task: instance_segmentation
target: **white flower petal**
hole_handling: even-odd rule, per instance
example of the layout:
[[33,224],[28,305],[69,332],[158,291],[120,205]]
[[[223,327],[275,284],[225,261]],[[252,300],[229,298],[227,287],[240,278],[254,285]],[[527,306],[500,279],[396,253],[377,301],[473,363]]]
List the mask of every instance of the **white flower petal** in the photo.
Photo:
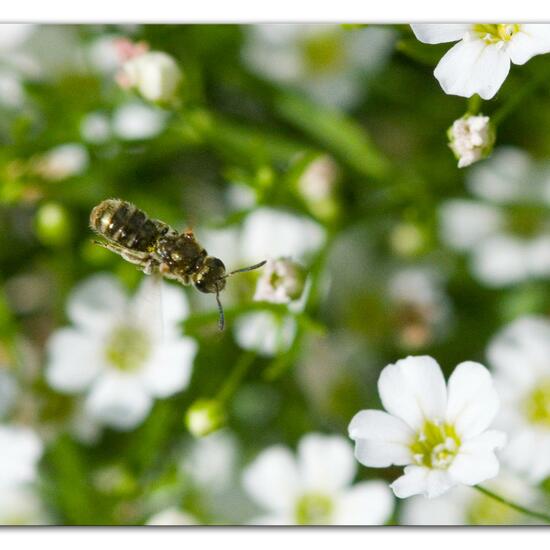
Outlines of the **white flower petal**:
[[244,314],[238,317],[234,325],[234,332],[235,338],[240,347],[250,350],[253,350],[264,356],[269,357],[288,350],[292,343],[296,334],[297,327],[295,319],[289,315],[280,318],[270,311],[257,311]]
[[257,517],[247,522],[247,525],[277,525],[282,526],[291,525],[295,525],[296,523],[295,519],[291,513],[276,513]]
[[399,498],[406,498],[414,495],[427,493],[428,476],[430,472],[428,468],[412,465],[406,467],[403,475],[393,482],[390,486],[394,493]]
[[499,471],[499,463],[495,455],[492,453],[466,454],[461,452],[454,458],[452,465],[448,469],[449,474],[458,482],[464,484],[473,486],[485,480],[493,478],[497,476]]
[[412,497],[403,503],[399,520],[399,525],[422,525],[426,526],[447,525],[464,525],[468,523],[467,512],[468,499],[473,495],[471,489],[464,487],[457,487],[450,493],[442,497],[435,499],[428,499],[423,496],[418,496]]
[[364,410],[356,414],[350,423],[348,430],[349,436],[357,442],[355,453],[357,460],[366,466],[373,467],[387,467],[392,464],[399,465],[405,465],[411,462],[411,452],[409,446],[414,434],[407,424],[400,419],[382,411],[374,410]]
[[201,523],[193,516],[174,507],[171,507],[158,512],[149,518],[146,524],[149,525],[165,526],[182,525],[197,525]]
[[491,287],[502,287],[525,280],[530,277],[528,258],[529,248],[522,240],[506,235],[496,235],[481,242],[474,250],[472,257],[472,271],[480,281]]
[[266,258],[289,257],[298,260],[314,252],[321,247],[325,240],[325,231],[321,226],[309,218],[294,215],[284,211],[268,208],[260,208],[254,210],[244,221],[241,238],[243,258],[245,262],[254,263]]
[[296,463],[291,453],[287,448],[280,446],[273,446],[263,451],[250,466],[245,469],[243,476],[243,484],[246,491],[256,502],[268,511],[293,513],[294,503],[301,486],[301,481]]
[[130,316],[137,325],[146,327],[158,338],[164,339],[174,337],[182,333],[178,324],[185,319],[189,312],[189,305],[184,290],[173,285],[165,283],[154,277],[145,277],[138,290],[132,299],[130,306]]
[[451,200],[444,203],[440,210],[441,238],[451,247],[458,250],[468,250],[476,246],[480,241],[497,232],[505,224],[501,211],[496,207],[469,200]]
[[391,486],[395,495],[399,498],[406,498],[413,495],[422,494],[429,498],[434,498],[443,494],[456,484],[456,483],[446,470],[431,470],[425,467],[412,465],[405,468],[405,474],[396,480]]
[[384,407],[389,413],[402,419],[414,430],[420,428],[426,418],[432,419],[443,419],[445,413],[447,394],[445,382],[442,372],[437,362],[429,356],[410,356],[384,368],[379,378],[378,385],[379,394]]
[[318,434],[308,434],[301,439],[298,446],[298,464],[302,481],[306,490],[317,491],[322,493],[333,494],[352,483],[357,467],[352,447],[349,441],[340,436],[326,436]]
[[528,246],[527,253],[527,259],[529,267],[529,270],[533,276],[540,277],[547,277],[550,273],[550,235],[542,235],[532,239]]
[[67,328],[63,328],[54,332],[47,343],[48,363],[45,373],[46,379],[49,385],[58,391],[68,393],[77,393],[88,387],[102,369],[104,362],[98,352],[101,348],[101,341],[78,330]]
[[550,52],[550,25],[546,24],[522,24],[519,32],[514,35],[508,44],[507,52],[513,63],[521,65],[525,63],[532,57],[539,54]]
[[121,430],[128,430],[133,428],[143,421],[147,415],[152,405],[152,399],[145,391],[137,378],[133,376],[115,372],[107,372],[95,382],[85,403],[86,410],[94,417],[103,423]]
[[77,325],[85,330],[101,334],[108,330],[117,316],[121,316],[127,303],[127,298],[120,283],[112,275],[100,274],[91,277],[76,287],[69,298],[67,309],[69,318]]
[[459,364],[453,372],[448,381],[448,400],[446,418],[448,422],[454,425],[459,436],[469,438],[480,434],[483,430],[487,429],[495,417],[499,406],[499,400],[489,371],[481,364],[469,361]]
[[487,45],[481,40],[472,40],[462,40],[451,48],[440,61],[435,69],[434,74],[444,91],[448,94],[469,97],[477,93],[484,99],[491,99],[496,93],[504,81],[509,71],[510,65],[510,57],[496,45]]
[[424,43],[433,44],[458,41],[458,40],[462,39],[471,26],[470,24],[411,24],[411,27],[417,39]]
[[337,507],[333,523],[337,525],[383,525],[388,521],[392,513],[394,506],[394,498],[392,492],[387,484],[381,481],[369,481],[356,484],[343,494],[337,503]]
[[487,354],[491,366],[509,382],[507,385],[521,393],[529,389],[539,377],[548,376],[548,357],[550,357],[550,322],[545,317],[527,316],[519,319],[508,325],[494,337],[489,346]]
[[450,476],[448,471],[444,470],[430,470],[427,479],[427,489],[425,495],[429,498],[435,498],[445,493],[456,484],[456,481]]
[[0,426],[0,449],[2,449],[2,468],[0,468],[0,488],[4,488],[14,486],[22,483],[35,481],[36,473],[36,467],[43,450],[43,445],[41,441],[33,431],[27,428],[16,426]]
[[[476,195],[491,202],[506,204],[521,202],[525,200],[532,200],[538,197],[532,193],[536,190],[532,176],[532,167],[533,163],[529,155],[524,151],[518,148],[509,146],[502,146],[497,148],[488,160],[473,167],[467,174],[466,184],[469,190]],[[488,208],[495,208],[481,203],[475,203],[479,209]]]
[[191,375],[193,362],[197,351],[197,343],[190,338],[184,337],[180,339],[163,343],[156,348],[153,355],[141,375],[144,385],[150,393],[156,397],[167,397],[184,389],[188,385]]

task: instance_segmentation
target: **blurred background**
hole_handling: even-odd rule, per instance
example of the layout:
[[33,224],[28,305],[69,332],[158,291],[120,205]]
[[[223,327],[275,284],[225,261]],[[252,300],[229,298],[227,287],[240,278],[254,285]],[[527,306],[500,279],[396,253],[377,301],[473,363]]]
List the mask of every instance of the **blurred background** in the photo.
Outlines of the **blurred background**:
[[[497,330],[523,314],[550,314],[550,265],[545,256],[529,268],[506,248],[489,247],[490,238],[513,235],[522,242],[547,237],[550,202],[549,79],[522,97],[518,95],[535,76],[550,72],[550,59],[542,55],[513,70],[496,98],[480,108],[485,115],[500,112],[495,152],[489,159],[460,171],[447,142],[446,129],[469,108],[467,99],[445,95],[431,72],[448,46],[420,44],[407,26],[315,25],[0,25],[0,424],[7,449],[19,428],[29,440],[21,443],[29,468],[0,492],[0,523],[111,524],[177,523],[220,524],[250,522],[262,509],[241,484],[242,471],[265,449],[278,444],[294,450],[305,433],[333,434],[346,438],[349,421],[359,409],[381,407],[375,385],[382,367],[410,354],[430,354],[438,360],[447,375],[462,360],[486,362],[485,349]],[[153,331],[142,350],[138,331],[125,333],[127,340],[108,340],[132,316],[122,303],[138,304],[144,274],[118,256],[94,244],[88,216],[95,205],[112,196],[126,200],[179,230],[192,227],[199,242],[231,270],[267,259],[290,258],[279,273],[274,267],[233,276],[222,294],[227,327],[220,333],[215,298],[172,283],[157,297],[165,310],[182,301],[173,321],[173,342],[187,342],[186,370],[169,389],[152,389],[141,405],[112,386],[90,397],[95,379],[111,368],[132,371],[162,336]],[[180,69],[177,93],[169,102],[153,102],[120,82],[124,38],[170,56]],[[394,504],[381,523],[523,523],[526,519],[454,492],[446,506],[421,499]],[[400,469],[375,470],[359,467],[354,481],[394,481]],[[290,276],[293,288],[275,296],[274,286]],[[0,460],[16,470],[20,455],[13,451]],[[59,363],[81,376],[68,381]],[[108,324],[109,311],[127,312]],[[99,315],[94,330],[90,326],[93,310]]]

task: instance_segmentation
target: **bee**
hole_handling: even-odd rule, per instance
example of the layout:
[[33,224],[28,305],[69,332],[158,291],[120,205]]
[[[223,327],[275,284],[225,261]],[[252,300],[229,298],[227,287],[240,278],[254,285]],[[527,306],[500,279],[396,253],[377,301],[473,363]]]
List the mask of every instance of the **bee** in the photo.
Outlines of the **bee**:
[[90,216],[90,228],[106,240],[93,242],[119,255],[126,260],[137,265],[146,274],[159,274],[164,277],[175,280],[184,285],[193,284],[201,293],[215,293],[219,314],[219,329],[224,330],[224,314],[219,295],[226,285],[226,279],[235,274],[261,268],[267,261],[226,273],[225,264],[219,259],[209,255],[196,239],[191,229],[179,233],[164,222],[149,218],[147,214],[129,202],[118,199],[106,199],[92,209]]

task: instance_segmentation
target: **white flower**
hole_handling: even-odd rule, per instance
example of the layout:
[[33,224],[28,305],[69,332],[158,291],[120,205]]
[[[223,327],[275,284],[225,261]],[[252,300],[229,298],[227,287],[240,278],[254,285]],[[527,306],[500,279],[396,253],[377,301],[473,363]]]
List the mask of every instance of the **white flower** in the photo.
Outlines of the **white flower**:
[[495,373],[495,381],[504,405],[500,418],[502,426],[510,435],[510,441],[503,455],[503,459],[512,468],[520,472],[533,482],[539,482],[550,475],[550,362],[550,320],[540,317],[524,317],[515,321],[503,329],[490,343],[487,354]]
[[325,242],[325,232],[323,227],[309,218],[295,215],[279,210],[264,207],[256,209],[247,216],[243,224],[241,236],[243,262],[254,263],[260,259],[284,257],[290,257],[296,260],[303,260],[310,255],[316,252]]
[[132,101],[118,107],[114,113],[112,122],[113,132],[122,139],[127,140],[133,140],[148,139],[156,136],[163,130],[166,124],[167,113],[158,108],[144,104],[140,102]]
[[404,474],[392,484],[393,491],[400,499],[421,493],[430,498],[441,495],[456,485],[475,485],[498,474],[499,464],[493,451],[506,443],[504,433],[488,429],[498,410],[498,398],[493,386],[490,373],[480,363],[464,362],[458,365],[452,374],[447,385],[437,361],[428,356],[407,357],[385,367],[379,377],[378,389],[383,406],[388,411],[364,410],[356,414],[349,426],[349,436],[356,441],[355,454],[360,463],[370,467],[405,466]]
[[149,518],[146,525],[155,526],[187,525],[198,525],[199,523],[197,519],[190,514],[182,511],[174,507],[167,508],[158,512]]
[[352,107],[361,100],[365,90],[365,80],[373,75],[383,67],[391,52],[395,34],[388,29],[372,27],[353,31],[342,29],[340,25],[302,24],[261,24],[247,26],[247,38],[243,52],[245,62],[256,72],[270,79],[301,90],[319,102],[332,106],[344,108]]
[[367,481],[352,485],[356,470],[352,448],[346,440],[339,436],[326,436],[318,434],[308,434],[300,440],[296,459],[285,446],[276,445],[263,451],[243,473],[243,484],[246,491],[259,506],[269,513],[250,522],[262,525],[321,525],[325,524],[344,525],[383,525],[390,517],[394,505],[391,492],[385,483],[378,481]]
[[174,59],[169,55],[163,52],[151,51],[136,55],[124,62],[117,77],[119,84],[124,87],[136,89],[145,99],[153,102],[168,103],[173,102],[177,97],[177,92],[182,80],[182,73]]
[[268,357],[287,351],[290,347],[295,337],[297,328],[295,319],[290,315],[286,315],[281,317],[270,311],[259,311],[245,314],[238,317],[234,324],[233,330],[235,339],[241,348],[249,350],[255,351],[261,355]]
[[411,24],[412,29],[417,38],[424,43],[434,44],[459,41],[443,57],[435,69],[434,74],[446,94],[469,97],[477,93],[484,99],[490,99],[495,95],[508,75],[511,63],[522,65],[532,57],[550,51],[550,25],[544,24],[473,24]]
[[524,151],[509,147],[498,148],[488,161],[471,169],[467,177],[467,185],[471,192],[479,197],[482,201],[458,199],[445,202],[440,209],[440,228],[442,240],[456,250],[469,252],[471,256],[471,270],[477,279],[488,286],[500,287],[539,277],[548,277],[550,273],[550,225],[548,221],[547,207],[550,203],[550,169],[548,164],[534,163]]
[[37,475],[37,465],[42,454],[43,448],[42,442],[34,432],[28,428],[12,425],[0,424],[0,449],[2,450],[0,456],[0,493],[7,488],[13,487],[34,481]]
[[390,277],[388,285],[389,296],[395,310],[396,324],[399,330],[398,335],[401,345],[410,348],[417,348],[427,345],[443,334],[448,327],[450,308],[448,299],[442,287],[439,273],[429,268],[421,267],[412,267],[399,270]]
[[448,133],[450,147],[458,160],[458,167],[461,168],[468,166],[486,157],[491,153],[495,138],[495,134],[490,122],[489,117],[480,115],[476,116],[466,116],[459,119],[455,120]]
[[91,112],[82,119],[80,126],[80,132],[83,139],[91,143],[98,144],[103,143],[110,137],[111,133],[110,120],[106,114],[99,112]]
[[261,275],[258,280],[254,297],[254,301],[264,301],[272,303],[280,303],[287,304],[294,300],[300,298],[304,289],[305,278],[305,274],[302,267],[298,264],[287,258],[281,258],[277,260],[270,259],[264,267]]
[[188,307],[183,291],[171,285],[162,283],[162,297],[151,291],[151,279],[146,279],[135,297],[130,301],[115,278],[105,275],[98,275],[90,278],[75,289],[68,301],[68,315],[75,327],[58,329],[48,341],[49,361],[46,372],[47,381],[53,388],[65,393],[88,392],[84,408],[94,418],[102,423],[123,430],[131,429],[140,423],[147,415],[155,398],[167,397],[184,389],[188,384],[197,347],[195,340],[180,336],[179,322],[187,316]]
[[185,473],[198,485],[216,492],[220,492],[229,486],[236,467],[238,452],[236,438],[230,433],[225,430],[221,430],[193,441],[191,448],[186,452],[182,466]]
[[[401,511],[399,525],[466,525],[470,524],[479,525],[519,525],[533,522],[527,516],[518,512],[509,506],[502,504],[490,497],[466,487],[458,487],[453,491],[435,499],[427,499],[421,496],[412,497],[404,502]],[[503,474],[485,484],[488,489],[510,500],[532,508],[540,496],[538,491],[524,482],[508,474]]]
[[0,492],[0,525],[44,525],[50,522],[43,504],[36,492],[31,488],[23,486],[3,488]]
[[42,177],[49,180],[57,181],[81,174],[87,169],[89,162],[89,158],[87,150],[83,145],[76,143],[69,143],[54,148],[36,159],[34,169]]

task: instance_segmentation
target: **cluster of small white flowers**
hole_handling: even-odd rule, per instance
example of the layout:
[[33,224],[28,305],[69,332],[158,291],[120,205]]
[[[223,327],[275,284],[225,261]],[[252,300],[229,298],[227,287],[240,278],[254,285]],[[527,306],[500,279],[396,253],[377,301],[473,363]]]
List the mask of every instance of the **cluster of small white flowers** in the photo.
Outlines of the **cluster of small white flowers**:
[[395,34],[389,29],[371,27],[354,31],[346,31],[338,25],[269,24],[249,25],[243,52],[244,61],[256,72],[272,80],[296,87],[321,103],[343,108],[353,107],[362,97],[365,89],[364,82],[366,77],[372,76],[383,67],[391,52]]
[[458,167],[461,168],[468,166],[480,160],[485,157],[491,152],[494,141],[494,133],[491,127],[489,117],[479,115],[462,117],[454,122],[449,131],[449,145],[458,160]]
[[531,483],[539,483],[550,475],[550,365],[548,361],[550,350],[550,319],[542,317],[522,317],[513,322],[494,337],[488,348],[487,355],[495,374],[495,383],[503,402],[504,406],[498,420],[502,428],[510,434],[510,441],[503,454],[503,459],[511,469],[526,477]]
[[33,430],[29,428],[12,424],[0,424],[0,447],[2,451],[0,459],[0,524],[4,525],[21,524],[44,524],[47,520],[41,502],[33,487],[38,475],[37,466],[43,452],[43,443]]
[[377,525],[386,523],[390,518],[394,504],[391,492],[385,483],[378,481],[369,481],[352,484],[356,471],[356,466],[351,446],[343,437],[322,435],[313,433],[305,436],[299,441],[296,459],[288,448],[278,445],[265,449],[243,472],[244,488],[250,496],[268,514],[253,519],[250,523],[260,525]]
[[73,292],[68,303],[68,315],[75,327],[60,329],[52,334],[48,343],[49,360],[46,372],[47,381],[56,390],[70,394],[86,392],[85,411],[96,421],[121,430],[129,430],[141,423],[149,412],[155,398],[164,398],[182,390],[188,385],[197,348],[195,340],[180,335],[179,324],[188,314],[188,304],[182,291],[165,283],[158,287],[163,292],[159,297],[151,279],[146,279],[133,299],[129,300],[118,281],[110,275],[96,275],[81,283]]
[[491,287],[502,287],[531,279],[550,276],[550,227],[543,213],[537,211],[538,206],[550,204],[549,168],[547,164],[534,163],[524,151],[511,147],[499,147],[489,160],[471,169],[467,176],[466,185],[478,199],[455,199],[445,202],[440,209],[440,229],[442,240],[455,250],[470,253],[472,274],[481,282]]

